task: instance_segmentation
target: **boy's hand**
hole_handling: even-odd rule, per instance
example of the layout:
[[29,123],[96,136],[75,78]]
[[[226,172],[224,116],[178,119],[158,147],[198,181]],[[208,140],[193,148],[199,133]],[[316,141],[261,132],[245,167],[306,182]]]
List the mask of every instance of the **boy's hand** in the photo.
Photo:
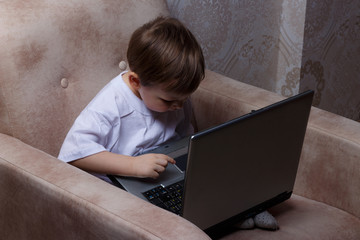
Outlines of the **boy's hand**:
[[175,164],[175,160],[168,156],[163,154],[143,154],[145,155],[141,155],[134,157],[133,162],[133,170],[136,176],[136,177],[143,178],[149,177],[155,179],[159,177],[160,173],[164,172],[168,164],[168,163]]

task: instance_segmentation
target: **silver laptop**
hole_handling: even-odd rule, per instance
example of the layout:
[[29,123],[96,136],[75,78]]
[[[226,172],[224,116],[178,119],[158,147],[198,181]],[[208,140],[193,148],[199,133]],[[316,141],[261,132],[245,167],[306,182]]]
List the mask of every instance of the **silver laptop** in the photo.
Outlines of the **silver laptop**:
[[[178,214],[190,221],[205,231],[210,232],[254,215],[287,199],[291,196],[295,180],[314,92],[308,91],[255,111],[225,123],[198,133],[177,142],[166,144],[151,152],[164,153],[176,159],[176,165],[169,164],[165,172],[156,180],[113,176],[108,176],[115,184],[141,198]],[[173,201],[165,204],[166,200]],[[176,197],[176,201],[170,197]]]

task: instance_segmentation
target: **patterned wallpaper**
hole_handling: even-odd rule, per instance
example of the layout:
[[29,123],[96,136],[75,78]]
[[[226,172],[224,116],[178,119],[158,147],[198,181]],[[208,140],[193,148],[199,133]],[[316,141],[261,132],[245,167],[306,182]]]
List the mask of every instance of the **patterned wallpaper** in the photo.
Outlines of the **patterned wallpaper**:
[[307,89],[317,90],[314,105],[329,111],[357,120],[359,119],[360,99],[360,94],[355,94],[355,89],[359,89],[360,81],[359,75],[360,51],[359,44],[360,12],[359,1],[313,0],[207,0],[167,0],[171,15],[183,21],[196,36],[202,46],[206,60],[207,68],[230,77],[286,96],[290,96]]
[[302,61],[303,70],[301,74],[300,92],[307,89],[312,89],[316,90],[314,105],[321,108],[358,121],[360,120],[360,17],[360,0],[346,0],[342,1],[330,0],[308,0],[306,11],[307,17],[306,17],[304,41]]
[[199,40],[203,48],[208,68],[238,80],[289,96],[297,92],[299,88],[299,80],[301,63],[302,39],[304,27],[304,14],[305,0],[287,1],[272,0],[262,1],[238,0],[227,1],[219,0],[208,1],[188,0],[168,0],[168,5],[172,15],[182,20],[192,30]]

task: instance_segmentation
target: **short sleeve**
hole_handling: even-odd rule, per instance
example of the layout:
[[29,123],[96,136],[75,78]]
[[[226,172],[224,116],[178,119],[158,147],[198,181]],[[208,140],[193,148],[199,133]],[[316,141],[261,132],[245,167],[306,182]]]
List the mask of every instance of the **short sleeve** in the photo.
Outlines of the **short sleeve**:
[[65,162],[69,162],[77,159],[92,155],[99,152],[107,150],[107,146],[111,145],[111,133],[114,132],[114,127],[117,128],[120,122],[115,123],[102,115],[88,109],[85,109],[79,116],[74,123],[72,127],[68,133],[65,139],[59,154],[59,159]]

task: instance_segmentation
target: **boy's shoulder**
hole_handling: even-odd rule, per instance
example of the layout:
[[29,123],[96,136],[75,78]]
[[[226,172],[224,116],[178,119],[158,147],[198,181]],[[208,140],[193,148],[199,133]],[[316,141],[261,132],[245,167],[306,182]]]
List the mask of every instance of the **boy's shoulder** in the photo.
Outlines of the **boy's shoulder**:
[[128,114],[130,110],[127,98],[129,94],[127,87],[125,83],[123,83],[121,75],[119,75],[113,79],[104,86],[91,101],[88,105],[87,109],[98,112],[103,113],[109,112],[112,113]]

